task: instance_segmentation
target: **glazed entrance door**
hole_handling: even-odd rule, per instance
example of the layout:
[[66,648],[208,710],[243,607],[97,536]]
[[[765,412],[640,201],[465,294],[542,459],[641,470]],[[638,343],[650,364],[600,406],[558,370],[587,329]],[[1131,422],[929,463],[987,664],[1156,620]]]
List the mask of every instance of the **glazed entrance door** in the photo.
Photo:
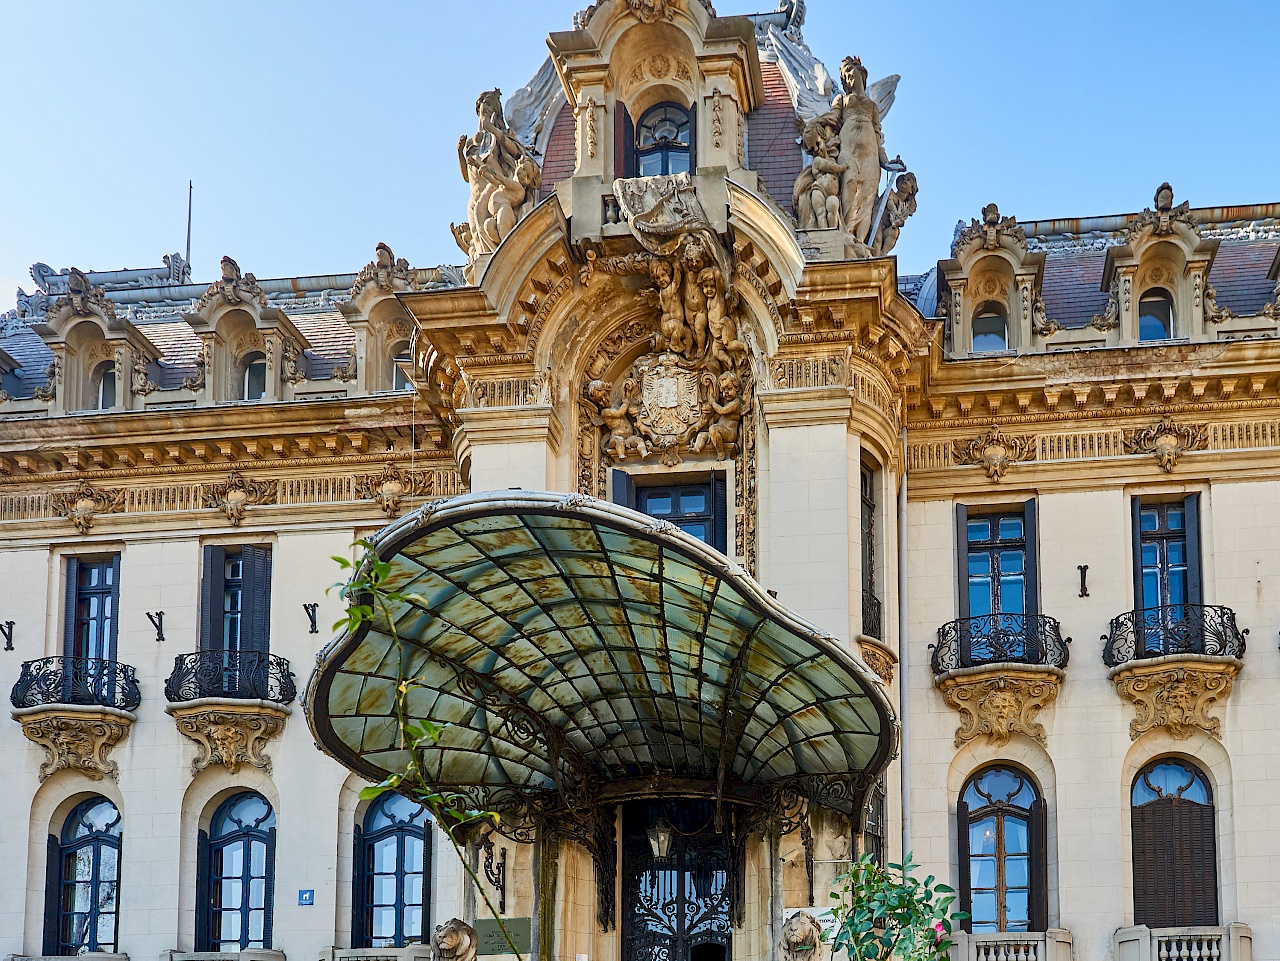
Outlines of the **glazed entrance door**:
[[731,930],[729,904],[729,851],[726,838],[714,831],[714,805],[700,800],[672,799],[628,804],[623,808],[623,961],[731,961]]

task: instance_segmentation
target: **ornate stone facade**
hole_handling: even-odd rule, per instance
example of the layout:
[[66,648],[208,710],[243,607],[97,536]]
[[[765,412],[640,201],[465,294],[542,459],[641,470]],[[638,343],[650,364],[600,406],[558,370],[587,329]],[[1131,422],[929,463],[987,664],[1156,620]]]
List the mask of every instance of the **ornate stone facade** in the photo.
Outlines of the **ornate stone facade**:
[[1065,673],[1057,668],[1005,664],[982,669],[966,669],[941,676],[936,683],[946,703],[960,713],[961,723],[955,735],[956,748],[984,735],[993,747],[1004,747],[1014,734],[1022,734],[1044,745],[1048,744],[1044,726],[1036,720],[1039,712],[1056,698]]
[[78,772],[94,782],[107,777],[118,781],[120,765],[109,757],[112,750],[127,734],[135,718],[131,713],[108,708],[82,709],[60,705],[51,707],[15,712],[15,716],[21,723],[24,736],[44,748],[45,758],[39,769],[39,780],[43,782],[56,772],[64,770]]
[[1241,667],[1241,662],[1233,658],[1212,657],[1165,658],[1150,662],[1130,662],[1110,672],[1118,694],[1135,705],[1135,717],[1128,727],[1132,740],[1155,728],[1163,728],[1177,740],[1186,740],[1196,729],[1221,739],[1221,720],[1209,713],[1215,702],[1226,699],[1231,692],[1234,679]]
[[216,701],[207,700],[169,705],[166,709],[174,716],[178,731],[195,743],[198,750],[190,768],[193,776],[213,764],[222,764],[230,774],[235,774],[243,763],[257,767],[270,774],[272,769],[271,760],[265,751],[268,741],[280,734],[290,711],[281,705],[256,701]]

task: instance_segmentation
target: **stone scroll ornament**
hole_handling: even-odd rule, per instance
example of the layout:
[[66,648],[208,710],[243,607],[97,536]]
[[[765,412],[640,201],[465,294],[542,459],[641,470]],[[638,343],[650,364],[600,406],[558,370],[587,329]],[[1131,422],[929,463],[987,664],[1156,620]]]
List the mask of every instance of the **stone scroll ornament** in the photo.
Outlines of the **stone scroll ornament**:
[[[900,157],[889,158],[885,150],[881,123],[894,101],[899,75],[892,75],[868,87],[866,69],[856,57],[846,57],[841,66],[842,92],[832,97],[831,82],[822,66],[803,45],[775,38],[782,69],[798,92],[794,98],[802,147],[811,160],[794,183],[792,202],[799,230],[836,229],[844,232],[845,256],[851,260],[883,256],[893,249],[907,219],[917,210],[918,178],[907,170]],[[807,80],[807,89],[799,93],[799,80]],[[881,188],[882,171],[886,182]]]
[[704,213],[688,173],[669,176],[614,181],[615,197],[643,251],[622,256],[601,257],[594,248],[587,248],[581,278],[588,285],[595,273],[648,276],[653,285],[639,294],[655,310],[657,329],[652,338],[653,351],[639,358],[618,383],[591,377],[581,386],[580,407],[589,424],[600,431],[600,448],[608,461],[643,460],[655,455],[667,466],[680,463],[684,454],[713,453],[718,461],[733,457],[738,449],[741,422],[749,400],[748,348],[739,335],[738,301],[731,284],[732,271],[728,257]]
[[470,186],[466,223],[452,225],[455,240],[472,262],[482,255],[493,252],[536,202],[536,192],[541,183],[541,169],[532,151],[508,125],[505,118],[500,89],[494,89],[481,94],[476,103],[478,126],[476,133],[459,138],[458,157],[462,177]]

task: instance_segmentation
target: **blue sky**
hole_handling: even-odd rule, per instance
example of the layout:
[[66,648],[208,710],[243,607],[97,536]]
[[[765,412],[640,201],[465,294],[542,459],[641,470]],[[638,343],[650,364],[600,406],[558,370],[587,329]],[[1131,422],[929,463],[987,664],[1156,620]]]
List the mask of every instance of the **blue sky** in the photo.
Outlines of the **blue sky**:
[[[193,258],[197,280],[212,279],[225,252],[259,277],[357,271],[384,240],[416,266],[461,260],[447,225],[465,214],[466,189],[456,168],[456,138],[474,129],[474,98],[495,84],[508,94],[529,80],[546,54],[545,33],[566,28],[584,0],[471,0],[465,3],[209,2],[102,4],[0,0],[0,311],[12,306],[15,286],[33,289],[26,270],[35,261],[100,270],[153,265],[184,244],[187,180],[195,180]],[[1096,215],[1141,209],[1163,179],[1194,206],[1280,201],[1280,104],[1275,65],[1280,3],[1119,1],[1064,3],[809,0],[805,37],[831,69],[849,52],[861,56],[873,80],[895,71],[903,77],[884,131],[889,155],[900,153],[920,179],[919,209],[897,247],[901,272],[921,271],[946,254],[954,223],[992,200],[1019,218]],[[772,0],[715,0],[722,15],[772,7]]]

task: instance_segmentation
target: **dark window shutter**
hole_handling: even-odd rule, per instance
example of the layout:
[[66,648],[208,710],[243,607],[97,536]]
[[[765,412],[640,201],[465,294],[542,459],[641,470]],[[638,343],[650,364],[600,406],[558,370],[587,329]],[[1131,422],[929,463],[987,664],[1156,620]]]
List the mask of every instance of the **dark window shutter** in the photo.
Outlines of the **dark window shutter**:
[[353,850],[351,948],[368,948],[365,920],[366,906],[366,856],[363,832],[360,826],[356,825],[354,830]]
[[1039,610],[1039,566],[1037,501],[1033,498],[1024,503],[1024,524],[1026,569],[1025,582],[1025,613],[1030,614],[1037,614]]
[[633,124],[625,104],[620,101],[615,104],[614,143],[615,177],[621,178],[634,176],[634,133]]
[[195,890],[195,951],[212,951],[212,924],[210,879],[213,869],[209,834],[202,830],[198,832],[197,847],[197,866]]
[[427,820],[423,828],[423,873],[421,919],[421,929],[424,943],[428,942],[431,934],[434,930],[432,923],[432,902],[431,893],[434,889],[432,873],[433,867],[433,852],[434,832],[431,820]]
[[611,472],[612,476],[612,501],[619,505],[633,509],[637,508],[634,480],[628,472],[616,469]]
[[50,834],[47,840],[44,924],[43,935],[43,954],[47,956],[55,956],[62,953],[60,949],[61,865],[61,848],[57,836]]
[[711,484],[712,488],[713,510],[712,539],[712,546],[725,554],[727,547],[727,484],[725,476],[713,476]]
[[1047,818],[1046,801],[1042,798],[1037,798],[1030,806],[1029,831],[1030,837],[1030,926],[1032,931],[1043,931],[1047,929],[1048,885]]
[[276,841],[277,831],[273,826],[267,833],[265,866],[264,905],[265,905],[263,943],[264,949],[270,949],[274,946],[272,940],[273,924]]
[[1141,609],[1145,606],[1143,590],[1141,541],[1142,541],[1141,526],[1141,499],[1134,496],[1131,500],[1132,530],[1133,576],[1134,594],[1134,609]]
[[1176,798],[1162,798],[1134,808],[1132,812],[1135,923],[1156,927],[1218,924],[1214,807]]
[[696,176],[698,169],[697,142],[697,106],[696,103],[690,106],[689,111],[690,122],[689,126],[690,134],[690,174]]
[[108,649],[110,655],[109,660],[116,661],[118,654],[118,634],[120,618],[120,584],[121,556],[118,552],[112,556],[112,607],[110,625],[110,635]]
[[967,553],[967,531],[968,513],[966,505],[958,504],[956,508],[956,558],[959,588],[958,593],[958,612],[961,619],[969,618],[968,564]]
[[248,619],[250,627],[246,644],[242,643],[243,649],[265,653],[269,651],[271,578],[272,571],[271,550],[270,546],[257,546],[247,545],[242,548],[242,564],[245,602],[248,608]]
[[[961,912],[972,913],[971,873],[969,841],[969,805],[962,800],[957,803],[956,819],[957,835],[958,889]],[[972,932],[972,921],[967,918],[960,923],[964,931]]]
[[225,568],[225,549],[215,545],[205,545],[203,549],[203,568],[201,588],[200,633],[199,643],[201,650],[221,650],[224,642],[222,627]]
[[64,601],[64,640],[63,645],[64,655],[68,657],[74,657],[78,656],[76,630],[77,590],[78,581],[79,559],[70,556],[67,560],[66,571],[66,589]]
[[1201,925],[1218,925],[1216,861],[1216,844],[1213,807],[1186,801],[1179,801],[1175,814],[1176,825],[1185,840],[1189,884],[1185,892],[1184,902],[1189,912],[1187,920],[1181,923]]
[[1203,604],[1202,564],[1199,507],[1199,494],[1189,494],[1184,499],[1184,512],[1188,569],[1188,600],[1190,604]]

